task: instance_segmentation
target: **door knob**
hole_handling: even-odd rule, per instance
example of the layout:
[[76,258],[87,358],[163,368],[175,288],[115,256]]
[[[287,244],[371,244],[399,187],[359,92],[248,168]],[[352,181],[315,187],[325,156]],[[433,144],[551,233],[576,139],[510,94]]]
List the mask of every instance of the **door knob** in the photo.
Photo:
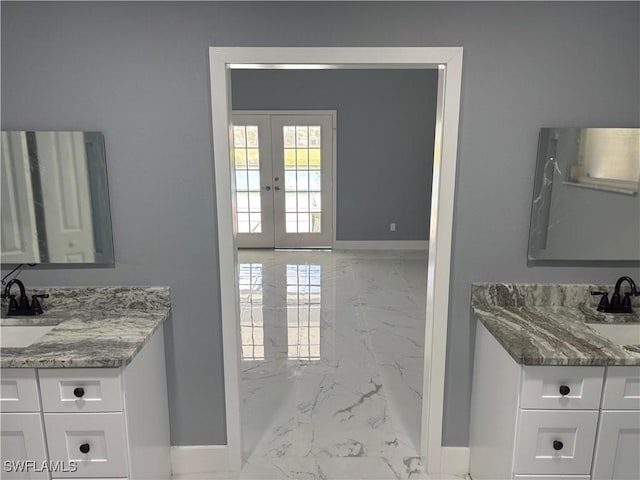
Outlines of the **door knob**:
[[274,190],[279,191],[280,189],[280,187],[279,186],[275,186],[274,189]]
[[271,187],[270,186],[266,186],[264,187],[266,191],[270,191],[271,189]]

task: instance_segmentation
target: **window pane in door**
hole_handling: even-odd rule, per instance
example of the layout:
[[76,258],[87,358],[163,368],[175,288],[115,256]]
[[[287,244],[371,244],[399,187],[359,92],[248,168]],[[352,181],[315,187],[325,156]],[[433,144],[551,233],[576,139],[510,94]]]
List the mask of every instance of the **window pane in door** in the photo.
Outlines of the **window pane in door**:
[[283,127],[285,176],[285,189],[287,193],[285,198],[286,222],[285,228],[287,233],[321,233],[321,168],[322,164],[321,153],[321,127],[317,125],[291,125]]
[[296,191],[297,184],[296,179],[296,172],[295,170],[293,171],[285,171],[285,190],[288,191]]
[[234,165],[236,185],[236,232],[241,233],[262,233],[262,218],[260,178],[260,169],[259,146],[258,127],[250,125],[239,125],[233,127],[234,135]]

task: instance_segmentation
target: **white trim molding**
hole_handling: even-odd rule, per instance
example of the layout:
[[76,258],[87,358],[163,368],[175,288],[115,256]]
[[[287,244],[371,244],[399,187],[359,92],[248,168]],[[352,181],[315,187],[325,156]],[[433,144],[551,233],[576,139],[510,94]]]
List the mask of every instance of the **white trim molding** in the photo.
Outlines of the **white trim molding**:
[[462,47],[209,47],[215,185],[220,281],[227,436],[230,470],[239,471],[242,466],[242,437],[240,417],[240,347],[236,244],[233,231],[230,143],[232,139],[230,71],[235,68],[276,69],[392,69],[397,68],[438,69],[438,93],[434,159],[425,158],[425,162],[433,163],[433,172],[428,261],[422,419],[421,456],[426,458],[428,473],[441,473],[443,411],[453,220],[463,53]]
[[470,451],[468,447],[442,447],[441,454],[441,473],[460,475],[468,475],[469,471],[469,465]]
[[376,241],[348,241],[336,240],[334,243],[334,249],[339,250],[422,250],[427,251],[429,246],[429,240],[404,240]]
[[202,445],[198,446],[172,446],[170,454],[171,456],[171,469],[173,475],[190,475],[202,473],[216,473],[229,471],[229,453],[227,445]]

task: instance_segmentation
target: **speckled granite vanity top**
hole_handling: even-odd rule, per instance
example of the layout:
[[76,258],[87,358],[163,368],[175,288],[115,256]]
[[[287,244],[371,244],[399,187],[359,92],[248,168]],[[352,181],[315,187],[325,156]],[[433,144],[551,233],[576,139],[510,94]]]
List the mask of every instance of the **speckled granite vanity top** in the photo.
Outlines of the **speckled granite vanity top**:
[[28,317],[6,317],[6,307],[3,303],[1,326],[44,325],[56,325],[52,330],[27,347],[1,348],[0,353],[0,367],[6,368],[120,367],[126,365],[132,360],[155,331],[169,317],[171,304],[169,287],[90,287],[84,288],[48,287],[44,288],[28,288],[28,295],[48,293],[51,297],[41,301],[45,314]]
[[604,314],[596,311],[599,298],[590,296],[590,290],[607,290],[613,293],[613,286],[604,286],[563,284],[559,285],[525,284],[472,284],[472,309],[483,324],[518,363],[528,365],[640,365],[640,345],[618,345],[597,333],[588,324],[603,323],[631,323],[640,327],[640,304],[637,297],[633,299],[635,314]]

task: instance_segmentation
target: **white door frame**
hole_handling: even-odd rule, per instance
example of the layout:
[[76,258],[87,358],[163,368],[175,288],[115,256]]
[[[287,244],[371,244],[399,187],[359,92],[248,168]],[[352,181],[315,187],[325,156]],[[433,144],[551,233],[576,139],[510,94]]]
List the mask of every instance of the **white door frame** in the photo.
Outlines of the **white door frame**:
[[316,110],[232,110],[232,115],[308,115],[326,115],[331,116],[332,122],[332,195],[331,201],[332,205],[332,248],[336,247],[336,232],[337,226],[336,219],[337,213],[336,209],[337,201],[337,110],[321,110]]
[[231,143],[233,138],[231,108],[231,68],[299,69],[356,68],[435,68],[439,69],[437,112],[434,151],[426,314],[421,454],[425,456],[428,473],[439,473],[441,468],[442,435],[447,329],[451,265],[452,235],[463,51],[462,47],[209,47],[214,161],[220,278],[227,441],[230,469],[238,471],[242,465],[242,446],[240,416],[240,353],[237,259],[232,217]]

